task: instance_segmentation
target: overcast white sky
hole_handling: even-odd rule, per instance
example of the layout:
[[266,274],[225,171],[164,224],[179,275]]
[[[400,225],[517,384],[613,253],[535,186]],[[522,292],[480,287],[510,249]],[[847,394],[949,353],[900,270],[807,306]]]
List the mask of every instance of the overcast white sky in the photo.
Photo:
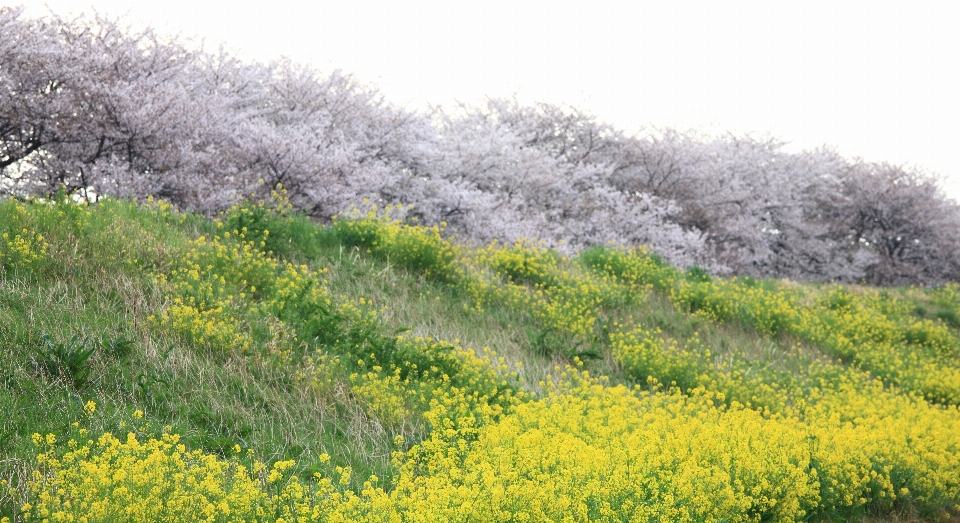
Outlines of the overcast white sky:
[[771,133],[790,142],[793,150],[831,144],[844,155],[919,165],[948,177],[946,193],[960,198],[960,2],[678,2],[520,2],[417,2],[161,1],[26,1],[29,15],[43,15],[45,4],[58,14],[95,8],[104,14],[123,15],[165,31],[203,37],[211,48],[222,42],[242,56],[265,61],[284,55],[327,71],[339,68],[375,85],[393,102],[416,105],[479,101],[483,96],[518,96],[521,101],[565,102],[578,105],[631,132],[646,124]]

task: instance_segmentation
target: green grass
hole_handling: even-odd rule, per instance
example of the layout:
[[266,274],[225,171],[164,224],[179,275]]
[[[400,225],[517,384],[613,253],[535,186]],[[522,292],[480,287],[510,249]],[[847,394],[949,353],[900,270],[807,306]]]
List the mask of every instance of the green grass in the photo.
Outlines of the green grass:
[[[93,208],[81,227],[69,216],[32,204],[29,227],[40,232],[49,246],[49,263],[28,273],[9,269],[0,280],[0,404],[5,415],[0,418],[0,477],[21,485],[33,459],[32,433],[66,435],[71,423],[80,418],[84,402],[94,400],[100,414],[93,429],[123,433],[121,425],[135,410],[142,409],[153,428],[172,427],[189,446],[225,454],[235,445],[257,449],[264,461],[294,458],[305,468],[320,468],[319,455],[325,452],[335,457],[325,468],[350,464],[363,478],[371,474],[390,477],[389,453],[393,434],[386,433],[344,389],[320,393],[291,385],[289,377],[264,358],[231,353],[209,354],[198,352],[173,336],[150,328],[147,318],[166,304],[148,272],[166,270],[192,237],[215,230],[214,224],[197,216],[175,214],[163,219],[124,203],[109,202]],[[37,353],[45,347],[43,335],[64,344],[75,336],[94,349],[87,363],[90,377],[82,384],[43,371],[36,363]],[[111,354],[110,342],[121,338],[133,341],[128,354]],[[0,215],[11,206],[12,202],[1,202]],[[78,210],[74,206],[60,205],[61,209]]]
[[[198,215],[181,214],[154,202],[143,206],[109,200],[95,206],[76,205],[62,199],[57,203],[0,201],[0,231],[12,236],[26,230],[43,238],[30,237],[38,258],[8,250],[0,263],[0,478],[19,489],[19,494],[0,493],[0,515],[15,515],[25,493],[25,480],[36,463],[33,433],[67,435],[89,401],[95,401],[98,415],[89,419],[89,430],[123,433],[135,410],[145,412],[144,423],[158,433],[168,425],[190,447],[230,456],[235,446],[253,450],[262,462],[296,459],[298,474],[329,473],[339,466],[353,467],[354,487],[374,473],[389,485],[394,435],[403,434],[408,448],[430,430],[416,406],[401,421],[385,419],[352,389],[357,377],[371,368],[348,360],[379,349],[402,368],[404,359],[443,364],[443,354],[407,352],[393,341],[395,334],[459,343],[483,357],[485,347],[494,350],[517,375],[509,385],[536,396],[555,368],[572,362],[570,344],[579,343],[596,357],[583,359],[582,365],[592,373],[632,387],[638,381],[612,358],[607,330],[614,324],[659,331],[683,344],[696,338],[718,366],[735,356],[745,358],[754,369],[798,374],[813,359],[827,359],[816,347],[782,334],[762,335],[740,322],[714,322],[703,316],[678,310],[669,299],[667,284],[632,289],[598,307],[595,331],[586,337],[565,337],[531,311],[494,300],[477,309],[475,296],[464,290],[450,256],[439,242],[420,252],[412,239],[402,237],[387,251],[378,251],[372,240],[259,204],[239,207],[215,221]],[[250,350],[215,350],[193,343],[150,319],[171,305],[171,294],[157,275],[170,275],[199,236],[211,237],[224,230],[242,231],[270,257],[307,266],[312,273],[322,275],[334,304],[364,303],[363,309],[377,312],[377,319],[352,335],[356,351],[337,340],[271,338],[271,316],[247,311],[236,317],[255,342]],[[917,318],[934,318],[956,331],[957,294],[949,288],[931,293],[916,289],[893,290],[901,300],[909,301]],[[328,380],[321,386],[306,384],[294,377],[313,353],[330,359]],[[578,260],[557,258],[557,269],[587,280],[593,273]],[[501,281],[514,280],[532,290],[555,282],[526,280],[523,272],[498,276]],[[342,338],[350,333],[350,321],[333,317],[330,324]],[[312,319],[302,311],[282,321],[301,326]],[[55,366],[72,352],[76,362]],[[90,352],[88,360],[75,353],[82,348]],[[755,282],[770,289],[772,282]]]

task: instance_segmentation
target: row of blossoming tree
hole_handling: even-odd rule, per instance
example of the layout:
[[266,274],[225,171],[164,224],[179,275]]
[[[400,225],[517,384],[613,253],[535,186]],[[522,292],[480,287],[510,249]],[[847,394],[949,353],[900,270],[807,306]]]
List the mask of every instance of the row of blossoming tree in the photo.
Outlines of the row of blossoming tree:
[[447,231],[474,242],[535,237],[569,251],[596,244],[646,244],[674,266],[698,265],[714,272],[815,280],[865,281],[877,284],[933,283],[960,279],[960,206],[943,195],[936,177],[918,168],[846,158],[827,148],[790,153],[773,137],[651,128],[628,134],[574,107],[543,104],[525,106],[512,99],[487,99],[481,104],[413,111],[390,104],[377,90],[338,70],[329,74],[286,60],[263,64],[243,62],[225,50],[210,51],[191,39],[171,38],[103,16],[26,18],[20,8],[0,8],[0,193],[21,197],[64,190],[91,201],[103,195],[123,197],[163,197],[179,207],[211,212],[282,183],[296,206],[323,220],[362,202],[413,204],[407,215],[427,224],[448,223]]

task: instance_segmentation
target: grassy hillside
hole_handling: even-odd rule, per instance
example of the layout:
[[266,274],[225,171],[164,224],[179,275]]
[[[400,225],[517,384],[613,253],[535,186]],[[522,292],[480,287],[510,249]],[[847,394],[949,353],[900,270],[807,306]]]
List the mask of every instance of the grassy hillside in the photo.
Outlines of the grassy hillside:
[[389,209],[342,217],[324,227],[292,212],[280,193],[271,202],[242,204],[215,218],[180,213],[161,202],[0,201],[0,519],[14,521],[733,521],[946,520],[960,516],[960,287],[884,289],[743,279],[717,280],[697,269],[677,270],[642,249],[593,248],[572,259],[529,243],[470,247],[442,238],[439,230],[392,222]]

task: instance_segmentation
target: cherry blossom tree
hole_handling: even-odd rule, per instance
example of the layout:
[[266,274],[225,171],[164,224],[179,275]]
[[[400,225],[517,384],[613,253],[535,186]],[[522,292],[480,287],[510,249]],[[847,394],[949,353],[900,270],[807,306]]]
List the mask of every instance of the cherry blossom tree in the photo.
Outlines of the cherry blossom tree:
[[639,192],[627,193],[611,185],[608,180],[619,156],[619,133],[574,109],[541,104],[534,108],[522,107],[513,100],[491,99],[484,105],[475,107],[460,105],[455,112],[438,112],[442,151],[445,159],[444,177],[469,182],[481,192],[496,195],[497,211],[523,218],[493,230],[505,230],[507,241],[523,235],[555,242],[563,240],[562,248],[574,250],[595,244],[648,244],[673,263],[683,266],[694,264],[713,266],[703,248],[703,236],[700,232],[685,230],[671,219],[679,208],[670,201]]
[[405,204],[407,217],[429,225],[447,223],[446,232],[471,243],[537,238],[568,253],[595,244],[647,245],[678,267],[697,265],[716,273],[894,284],[960,280],[960,205],[942,195],[935,177],[918,169],[846,159],[830,149],[786,153],[783,142],[771,136],[656,128],[628,134],[573,106],[540,103],[527,105],[503,97],[418,113],[392,104],[376,89],[339,70],[327,73],[287,60],[248,64],[221,48],[211,52],[192,40],[164,36],[102,16],[24,18],[22,8],[0,9],[0,193],[22,196],[64,190],[92,201],[103,195],[135,198],[162,197],[185,209],[214,213],[251,194],[263,196],[282,183],[296,207],[323,221],[358,204]]
[[868,251],[873,255],[863,277],[866,282],[881,285],[898,285],[920,282],[942,282],[946,280],[957,280],[960,273],[960,206],[944,196],[937,180],[926,172],[906,166],[883,163],[856,162],[849,165],[837,183],[837,190],[827,194],[821,206],[829,224],[832,238],[840,250]]

